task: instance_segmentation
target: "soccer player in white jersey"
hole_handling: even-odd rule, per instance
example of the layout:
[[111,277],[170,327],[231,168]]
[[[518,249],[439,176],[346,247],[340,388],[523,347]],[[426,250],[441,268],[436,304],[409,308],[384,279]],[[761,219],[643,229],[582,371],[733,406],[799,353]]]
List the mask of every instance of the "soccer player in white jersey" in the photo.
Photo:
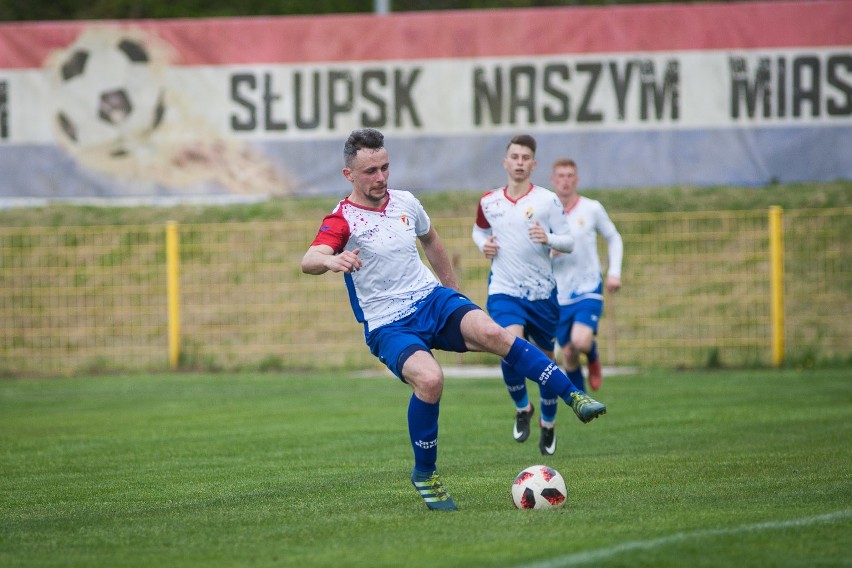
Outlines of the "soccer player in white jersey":
[[[329,271],[343,273],[352,308],[358,321],[363,323],[366,342],[372,352],[403,382],[413,389],[408,408],[408,427],[414,459],[411,481],[430,510],[456,510],[457,506],[448,493],[437,471],[438,418],[444,378],[442,369],[431,353],[432,348],[458,352],[485,351],[501,356],[508,366],[550,388],[571,407],[581,421],[587,422],[606,412],[605,406],[577,390],[563,372],[539,350],[523,339],[517,338],[495,323],[486,313],[457,291],[458,285],[448,255],[429,217],[417,198],[409,192],[387,188],[390,164],[382,132],[369,128],[352,131],[344,146],[344,176],[352,186],[351,191],[323,221],[315,238],[301,261],[301,270],[307,274],[320,275]],[[424,264],[417,251],[418,239],[437,277]]]
[[[602,374],[595,338],[603,308],[603,289],[613,294],[620,289],[623,252],[622,238],[601,203],[578,194],[577,187],[579,180],[576,163],[572,159],[562,158],[553,163],[551,180],[555,191],[564,208],[575,239],[574,251],[569,255],[554,253],[553,267],[557,282],[560,316],[557,328],[557,342],[563,347],[563,360],[567,374],[577,388],[584,389],[584,380],[580,364],[580,354],[585,352],[588,363],[588,384],[593,391],[601,388]],[[602,279],[597,243],[598,233],[606,240],[609,263],[606,281]]]
[[[574,243],[562,206],[555,194],[549,190],[531,183],[530,179],[535,166],[536,140],[527,134],[511,138],[502,163],[507,175],[507,185],[485,192],[480,200],[472,235],[474,241],[491,263],[486,308],[493,319],[515,336],[527,339],[552,359],[559,310],[556,298],[556,282],[552,271],[551,250],[570,253]],[[517,442],[524,442],[530,435],[530,421],[535,412],[526,389],[526,376],[503,362],[502,369],[504,382],[515,406],[513,437]],[[541,430],[539,447],[542,455],[551,455],[556,451],[555,422],[559,399],[548,386],[540,386],[541,417],[539,423]]]

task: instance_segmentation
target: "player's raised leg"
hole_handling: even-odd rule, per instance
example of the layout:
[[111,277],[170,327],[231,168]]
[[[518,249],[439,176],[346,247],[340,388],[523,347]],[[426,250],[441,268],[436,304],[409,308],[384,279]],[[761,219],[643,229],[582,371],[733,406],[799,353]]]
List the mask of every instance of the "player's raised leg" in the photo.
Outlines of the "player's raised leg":
[[516,337],[498,325],[486,314],[480,310],[474,310],[465,315],[461,323],[461,330],[469,349],[490,352],[501,356],[508,365],[526,377],[548,387],[571,406],[578,418],[585,423],[607,412],[605,405],[595,400],[576,388],[558,366],[540,350],[524,339]]

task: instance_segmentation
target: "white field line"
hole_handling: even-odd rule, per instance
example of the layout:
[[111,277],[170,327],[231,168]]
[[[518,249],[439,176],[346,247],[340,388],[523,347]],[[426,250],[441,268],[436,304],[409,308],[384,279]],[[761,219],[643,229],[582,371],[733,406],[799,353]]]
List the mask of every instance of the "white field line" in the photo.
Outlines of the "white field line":
[[772,521],[746,525],[732,528],[712,529],[676,533],[668,536],[642,541],[627,542],[609,547],[572,554],[534,563],[522,565],[518,568],[559,568],[583,565],[607,559],[627,552],[652,549],[691,540],[710,537],[802,527],[822,523],[829,523],[846,519],[852,517],[852,509],[827,514],[783,521]]

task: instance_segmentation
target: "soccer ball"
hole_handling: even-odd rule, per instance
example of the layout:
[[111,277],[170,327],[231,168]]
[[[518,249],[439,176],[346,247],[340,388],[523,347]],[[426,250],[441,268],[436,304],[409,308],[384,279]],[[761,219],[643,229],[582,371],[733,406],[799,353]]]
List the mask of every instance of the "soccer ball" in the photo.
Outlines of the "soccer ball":
[[516,509],[544,509],[561,507],[565,504],[568,494],[565,482],[560,473],[554,469],[545,465],[535,465],[525,469],[518,474],[512,484],[511,489],[512,498]]
[[163,70],[154,57],[156,53],[141,35],[112,29],[95,29],[84,33],[69,47],[56,55],[52,63],[53,94],[55,102],[54,125],[60,142],[74,154],[93,153],[105,159],[119,159],[132,153],[140,143],[144,143],[162,123],[166,110]]

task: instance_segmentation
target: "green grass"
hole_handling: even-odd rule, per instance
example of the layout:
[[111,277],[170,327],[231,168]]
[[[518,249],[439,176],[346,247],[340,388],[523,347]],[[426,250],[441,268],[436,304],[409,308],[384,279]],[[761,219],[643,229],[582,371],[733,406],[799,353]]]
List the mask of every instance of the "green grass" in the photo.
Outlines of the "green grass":
[[[558,453],[545,461],[538,452],[536,434],[523,446],[510,440],[510,403],[499,379],[448,379],[441,411],[440,470],[461,510],[455,514],[428,512],[408,481],[412,458],[405,425],[409,389],[392,378],[275,374],[173,374],[0,381],[0,566],[171,567],[226,566],[850,566],[852,560],[852,386],[847,369],[803,371],[652,372],[606,379],[600,399],[609,405],[608,415],[582,426],[565,406],[560,411]],[[570,492],[568,506],[557,511],[517,511],[511,504],[508,485],[521,468],[544,461],[564,473]]]
[[[344,194],[337,195],[278,198],[258,203],[223,205],[184,205],[169,207],[141,206],[137,207],[82,206],[57,204],[35,208],[0,210],[0,227],[53,226],[128,225],[162,224],[169,219],[183,224],[318,219],[329,212]],[[833,182],[813,183],[779,184],[757,187],[705,187],[683,186],[599,190],[581,187],[580,192],[602,202],[610,214],[696,211],[765,209],[772,205],[779,205],[786,209],[834,208],[852,205],[852,180],[838,180]],[[481,191],[454,191],[422,193],[413,188],[433,218],[464,216],[474,218]],[[537,183],[549,185],[545,173]]]

